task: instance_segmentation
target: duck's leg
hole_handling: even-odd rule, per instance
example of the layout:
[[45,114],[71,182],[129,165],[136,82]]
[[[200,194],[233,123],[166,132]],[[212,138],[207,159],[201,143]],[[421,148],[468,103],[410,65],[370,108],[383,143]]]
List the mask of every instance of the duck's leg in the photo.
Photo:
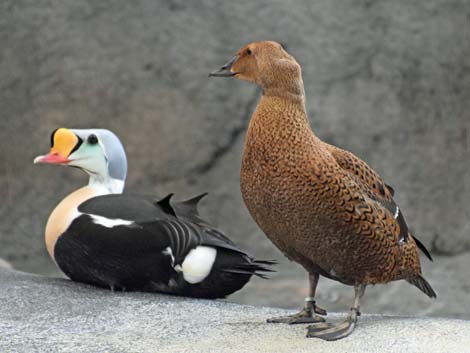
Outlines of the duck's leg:
[[356,285],[354,288],[355,292],[355,296],[353,306],[351,310],[350,314],[345,321],[340,323],[336,325],[329,323],[320,323],[314,324],[308,327],[307,337],[314,337],[329,341],[337,340],[346,337],[352,333],[356,325],[357,320],[360,315],[360,301],[365,291],[366,285]]
[[266,321],[269,323],[277,323],[298,324],[313,323],[324,322],[325,319],[315,314],[326,315],[327,313],[325,310],[316,306],[314,298],[319,278],[319,275],[315,273],[316,274],[309,274],[309,297],[305,298],[305,304],[303,309],[298,313],[291,315],[284,316],[280,317],[271,318]]

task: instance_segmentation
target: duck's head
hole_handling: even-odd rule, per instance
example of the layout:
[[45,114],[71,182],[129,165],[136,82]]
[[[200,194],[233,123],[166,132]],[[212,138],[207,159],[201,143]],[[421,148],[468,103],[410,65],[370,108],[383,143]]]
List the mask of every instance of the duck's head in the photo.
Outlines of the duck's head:
[[251,82],[260,86],[266,94],[280,92],[284,91],[290,94],[303,94],[303,84],[301,76],[301,69],[295,58],[285,51],[279,43],[271,41],[262,41],[249,44],[240,49],[233,58],[219,69],[209,74],[212,77],[232,77]]
[[[86,172],[90,177],[90,183],[94,182],[103,184],[114,191],[117,186],[121,185],[121,192],[124,184],[127,172],[127,161],[125,151],[119,139],[113,132],[103,129],[73,129],[59,128],[52,133],[50,138],[51,148],[49,153],[35,158],[33,163],[59,164],[79,168]],[[117,185],[113,186],[114,181]]]

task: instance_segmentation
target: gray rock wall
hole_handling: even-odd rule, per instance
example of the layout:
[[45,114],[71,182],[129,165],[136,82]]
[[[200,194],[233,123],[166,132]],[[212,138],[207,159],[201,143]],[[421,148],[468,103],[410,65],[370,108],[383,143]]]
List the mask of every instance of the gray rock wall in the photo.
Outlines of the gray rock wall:
[[[43,229],[49,212],[62,197],[85,182],[83,174],[65,168],[32,166],[33,157],[48,150],[49,133],[56,127],[106,127],[118,133],[126,146],[129,159],[128,191],[165,194],[174,191],[181,198],[208,190],[211,196],[203,204],[203,213],[244,247],[261,257],[280,259],[279,272],[272,281],[256,281],[234,299],[242,302],[270,304],[285,307],[298,307],[306,290],[303,270],[286,262],[251,220],[240,197],[238,176],[245,129],[260,92],[253,86],[239,81],[207,79],[207,73],[223,64],[240,47],[250,41],[268,39],[281,41],[302,65],[311,122],[319,137],[356,153],[370,163],[397,190],[397,198],[412,228],[438,257],[432,265],[424,264],[425,275],[442,296],[433,304],[407,284],[375,287],[366,298],[365,311],[414,312],[470,317],[469,280],[464,274],[470,263],[470,136],[470,2],[466,0],[373,1],[241,1],[237,2],[140,0],[136,1],[4,1],[0,5],[0,200],[0,255],[20,269],[49,274],[57,273],[43,246]],[[352,290],[324,280],[319,287],[320,301],[328,309],[348,309]]]

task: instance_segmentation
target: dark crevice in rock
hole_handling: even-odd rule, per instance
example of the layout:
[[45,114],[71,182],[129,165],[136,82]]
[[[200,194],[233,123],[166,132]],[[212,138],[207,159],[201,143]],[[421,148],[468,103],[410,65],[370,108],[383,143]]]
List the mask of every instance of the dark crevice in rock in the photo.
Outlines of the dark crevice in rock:
[[248,102],[245,108],[242,113],[242,116],[240,124],[234,127],[230,133],[228,139],[227,143],[219,146],[213,151],[210,157],[207,161],[197,166],[190,170],[190,174],[194,173],[197,174],[204,174],[208,172],[217,165],[221,158],[226,155],[226,153],[230,151],[237,141],[240,135],[246,128],[247,123],[251,116],[251,114],[254,109],[257,102],[260,90],[256,90],[256,91]]
[[207,160],[189,169],[185,176],[178,176],[160,177],[158,182],[164,184],[170,182],[177,182],[185,180],[190,184],[195,182],[196,180],[195,176],[206,174],[216,166],[220,160],[222,158],[229,152],[236,143],[241,133],[245,131],[249,120],[258,100],[259,94],[261,90],[258,88],[247,103],[245,108],[242,112],[242,117],[240,123],[231,130],[226,143],[216,147]]
[[323,88],[324,93],[329,92],[332,88],[334,86],[340,83],[344,83],[358,78],[362,76],[369,79],[374,77],[374,75],[372,67],[373,61],[380,51],[380,47],[377,46],[364,53],[357,54],[363,56],[363,60],[359,62],[359,65],[351,70],[340,75],[331,77],[319,83]]

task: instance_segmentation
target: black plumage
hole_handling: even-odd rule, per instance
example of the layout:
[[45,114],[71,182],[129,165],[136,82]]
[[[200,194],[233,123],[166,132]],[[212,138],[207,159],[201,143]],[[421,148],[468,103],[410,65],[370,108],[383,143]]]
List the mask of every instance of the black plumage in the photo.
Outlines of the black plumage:
[[[73,280],[119,290],[132,290],[155,291],[202,298],[222,298],[242,288],[253,275],[264,277],[263,272],[270,272],[271,261],[257,261],[240,249],[219,230],[211,226],[200,217],[197,208],[197,203],[205,194],[183,202],[171,202],[171,195],[159,200],[147,196],[112,194],[91,198],[78,206],[79,216],[74,219],[66,231],[58,238],[54,250],[55,261],[64,273]],[[188,253],[199,246],[206,246],[216,249],[217,253],[209,274],[199,283],[190,283],[185,280],[180,268]],[[116,220],[123,220],[122,224],[104,226],[99,219]]]

